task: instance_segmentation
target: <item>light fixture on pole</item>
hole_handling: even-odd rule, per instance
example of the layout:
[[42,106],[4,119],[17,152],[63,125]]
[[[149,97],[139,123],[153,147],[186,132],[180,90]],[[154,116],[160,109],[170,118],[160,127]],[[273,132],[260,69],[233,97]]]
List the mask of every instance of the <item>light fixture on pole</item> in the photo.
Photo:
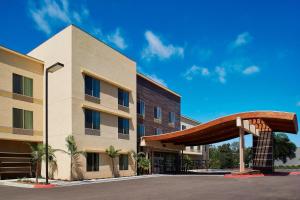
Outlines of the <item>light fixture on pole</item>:
[[45,148],[46,160],[46,184],[48,184],[49,183],[48,170],[49,153],[48,150],[49,149],[48,144],[48,72],[53,73],[58,70],[64,67],[64,64],[58,62],[54,64],[46,69],[45,80],[46,78],[45,83],[46,84],[45,87],[46,90],[45,95],[45,130]]

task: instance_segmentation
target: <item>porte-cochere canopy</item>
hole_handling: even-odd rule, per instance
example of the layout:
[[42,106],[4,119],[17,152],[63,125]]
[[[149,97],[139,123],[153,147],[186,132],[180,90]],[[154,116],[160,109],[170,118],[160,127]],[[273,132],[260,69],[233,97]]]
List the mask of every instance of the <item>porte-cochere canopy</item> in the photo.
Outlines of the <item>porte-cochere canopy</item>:
[[163,143],[172,143],[178,145],[184,145],[188,146],[210,144],[223,141],[234,138],[239,137],[239,127],[237,127],[236,120],[239,116],[242,120],[247,120],[250,124],[254,125],[257,130],[262,134],[265,132],[284,132],[297,134],[298,130],[298,126],[297,117],[295,113],[280,112],[270,111],[258,111],[256,112],[249,112],[239,113],[219,118],[209,122],[201,124],[192,128],[184,130],[158,135],[148,136],[144,136],[142,140],[147,143],[153,141],[159,141]]

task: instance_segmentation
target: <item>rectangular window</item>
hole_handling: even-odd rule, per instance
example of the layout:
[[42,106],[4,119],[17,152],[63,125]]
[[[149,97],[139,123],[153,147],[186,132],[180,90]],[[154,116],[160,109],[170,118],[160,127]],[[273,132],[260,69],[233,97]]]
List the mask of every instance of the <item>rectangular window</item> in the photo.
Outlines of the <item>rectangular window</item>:
[[162,112],[160,107],[154,107],[154,118],[158,120],[161,120],[162,118]]
[[159,135],[162,134],[162,129],[159,128],[155,128],[155,135]]
[[137,113],[142,116],[145,116],[145,104],[142,100],[138,100],[137,103]]
[[26,96],[32,97],[33,95],[33,79],[22,76],[17,74],[13,74],[13,93],[20,94]]
[[86,75],[85,76],[85,94],[98,98],[100,98],[100,82],[99,80]]
[[128,155],[122,154],[120,155],[119,156],[119,170],[128,170]]
[[129,119],[124,118],[120,117],[118,117],[118,133],[127,134],[129,134]]
[[169,123],[175,124],[175,113],[173,112],[169,112]]
[[194,149],[194,146],[190,146],[191,151],[195,150]]
[[182,125],[182,130],[185,130],[186,128],[186,126],[184,125]]
[[137,133],[139,137],[141,137],[145,135],[145,128],[144,124],[142,124],[138,123],[137,126]]
[[100,128],[100,112],[87,109],[85,109],[85,128],[92,129],[94,129],[99,130]]
[[100,162],[99,161],[99,154],[97,153],[87,153],[86,156],[86,170],[89,171],[99,171],[99,166]]
[[119,88],[118,89],[118,104],[126,107],[129,107],[129,92],[123,90]]
[[33,128],[33,113],[34,112],[25,110],[14,108],[13,109],[13,126],[14,128],[27,129],[32,130]]

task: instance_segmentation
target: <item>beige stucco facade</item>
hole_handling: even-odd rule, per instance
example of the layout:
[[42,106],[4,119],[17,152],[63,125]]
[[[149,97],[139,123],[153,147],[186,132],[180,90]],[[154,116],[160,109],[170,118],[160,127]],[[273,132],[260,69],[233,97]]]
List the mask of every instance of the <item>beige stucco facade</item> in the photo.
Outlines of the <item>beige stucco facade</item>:
[[[65,67],[54,73],[49,75],[49,144],[54,148],[66,150],[65,139],[67,136],[72,134],[75,138],[79,149],[86,152],[95,152],[100,154],[100,164],[99,171],[91,172],[86,172],[86,162],[85,157],[81,157],[81,171],[83,178],[103,178],[112,176],[111,161],[105,153],[105,149],[112,145],[117,149],[121,149],[121,153],[127,154],[132,150],[136,151],[136,64],[125,56],[76,27],[71,25],[66,28],[45,42],[28,54],[45,62],[45,68],[57,62],[63,63]],[[100,112],[100,136],[85,134],[85,127],[84,110],[85,108]],[[100,103],[97,103],[85,100],[85,94],[84,75],[88,75],[100,80]],[[70,158],[66,154],[58,152],[56,156],[58,161],[58,172],[54,177],[64,179],[70,179]],[[129,138],[125,139],[118,138],[118,117],[129,118],[130,125]],[[118,87],[129,92],[129,109],[125,110],[118,107]],[[129,176],[135,174],[133,159],[129,155],[129,165],[128,170],[122,170],[118,172],[120,176]],[[118,159],[116,159],[116,167],[118,170]]]
[[[3,145],[9,141],[32,142],[42,142],[43,128],[43,66],[43,62],[30,57],[0,46],[0,120],[0,139]],[[23,130],[16,131],[13,127],[13,108],[31,111],[33,112],[33,126],[32,133],[26,135],[24,134],[20,134]],[[32,97],[28,97],[18,94],[13,93],[13,74],[16,74],[33,79],[33,92]],[[3,147],[0,151],[6,151]],[[18,149],[18,146],[14,147]]]
[[[201,146],[196,146],[190,147],[192,146],[187,146],[183,152],[185,155],[189,155],[192,159],[197,160],[207,160],[208,158],[208,146],[207,146],[199,145]],[[191,128],[200,124],[200,123],[196,121],[185,116],[181,116],[181,130],[186,129],[187,129]]]

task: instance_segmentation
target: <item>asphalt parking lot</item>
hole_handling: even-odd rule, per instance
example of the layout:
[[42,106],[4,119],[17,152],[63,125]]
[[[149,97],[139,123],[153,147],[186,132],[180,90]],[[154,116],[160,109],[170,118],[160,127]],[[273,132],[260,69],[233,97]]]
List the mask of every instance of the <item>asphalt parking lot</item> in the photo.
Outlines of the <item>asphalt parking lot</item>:
[[163,176],[157,177],[132,180],[85,185],[65,187],[61,187],[49,189],[30,189],[0,186],[0,200],[28,200],[57,200],[61,199],[68,200],[116,200],[120,199],[125,200],[158,199],[187,199],[191,200],[198,199],[224,199],[237,200],[241,199],[245,200],[250,199],[300,199],[300,176],[281,176],[235,179],[229,178],[225,178],[221,176]]

